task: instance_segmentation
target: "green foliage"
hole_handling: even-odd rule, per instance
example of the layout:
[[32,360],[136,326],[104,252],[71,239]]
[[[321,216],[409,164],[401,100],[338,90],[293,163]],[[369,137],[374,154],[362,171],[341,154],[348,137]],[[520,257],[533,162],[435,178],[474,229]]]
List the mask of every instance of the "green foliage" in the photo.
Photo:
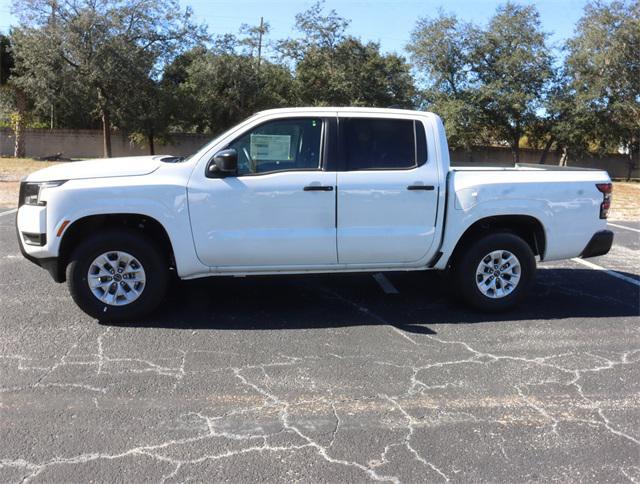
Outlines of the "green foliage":
[[317,1],[308,9],[295,15],[295,27],[304,36],[299,39],[286,39],[278,42],[277,49],[283,58],[298,61],[303,58],[309,48],[316,48],[331,52],[335,50],[336,46],[346,38],[346,31],[349,25],[350,21],[338,15],[336,11],[332,10],[325,14],[323,10],[323,1]]
[[[349,21],[319,1],[295,16],[295,27],[301,37],[269,42],[269,22],[252,25],[243,24],[238,35],[226,34],[208,38],[202,28],[193,24],[190,10],[180,10],[178,0],[145,1],[131,0],[61,2],[48,0],[14,0],[14,10],[21,22],[8,39],[0,36],[0,123],[9,124],[18,112],[21,125],[48,125],[52,114],[57,127],[87,128],[113,124],[153,150],[154,139],[167,139],[173,131],[219,132],[259,110],[296,105],[397,106],[432,110],[443,116],[452,148],[491,144],[509,144],[517,162],[521,145],[562,151],[565,156],[579,156],[593,149],[613,151],[625,149],[634,164],[640,159],[640,0],[595,1],[586,7],[573,39],[567,41],[564,66],[554,60],[535,7],[509,3],[500,6],[485,27],[470,24],[444,13],[417,21],[408,46],[412,67],[398,54],[381,52],[380,45],[349,36]],[[421,86],[416,90],[411,68]]]
[[544,101],[544,115],[537,118],[530,128],[527,134],[527,139],[530,146],[544,150],[541,161],[546,157],[546,153],[552,149],[562,152],[564,160],[568,157],[581,157],[589,152],[590,145],[594,144],[596,138],[592,130],[594,120],[593,111],[581,109],[577,106],[575,94],[571,87],[571,80],[564,69],[560,69],[554,76],[550,89]]
[[0,34],[0,86],[6,85],[9,79],[10,73],[14,66],[14,59],[11,51],[10,38],[4,35]]
[[334,10],[324,14],[322,4],[318,2],[308,10],[296,16],[296,27],[304,35],[304,39],[288,39],[279,43],[279,51],[294,64],[296,86],[301,103],[306,105],[363,106],[385,107],[394,104],[404,107],[413,107],[415,92],[410,69],[404,58],[395,54],[381,54],[380,45],[374,42],[364,43],[357,39],[346,35],[346,31],[349,21],[338,16]]
[[294,97],[292,76],[285,67],[264,60],[259,70],[252,56],[230,53],[221,53],[211,50],[197,49],[180,57],[166,69],[164,81],[173,94],[174,98],[183,107],[174,118],[174,124],[185,130],[194,130],[198,132],[219,132],[260,110],[290,105]]
[[412,33],[408,48],[417,71],[425,86],[420,95],[420,105],[439,114],[445,122],[450,146],[454,148],[467,148],[487,142],[488,135],[481,123],[481,111],[476,101],[477,93],[472,72],[471,55],[474,42],[472,25],[460,22],[455,16],[442,13],[434,19],[427,18],[419,19]]
[[307,47],[306,51],[296,66],[296,82],[301,102],[308,105],[361,106],[371,106],[386,107],[395,103],[402,107],[412,107],[414,91],[413,82],[409,69],[403,58],[394,54],[382,55],[379,49],[379,44],[373,43],[362,44],[359,40],[350,37],[341,41],[332,50],[318,46]]
[[107,138],[111,120],[129,126],[135,125],[137,118],[125,118],[131,111],[131,101],[144,91],[157,73],[160,66],[200,32],[190,21],[191,11],[181,12],[177,0],[165,0],[157,2],[141,2],[134,0],[118,0],[106,2],[96,2],[92,0],[80,0],[76,2],[52,2],[48,0],[14,0],[14,9],[20,20],[20,27],[13,32],[15,48],[17,82],[36,102],[40,108],[60,103],[60,93],[66,91],[71,97],[73,104],[85,106],[92,115],[101,117]]
[[[298,29],[305,35],[305,40],[289,39],[278,42],[278,52],[292,63],[277,63],[263,58],[259,66],[256,58],[259,46],[260,27],[242,26],[240,36],[228,35],[215,37],[209,49],[200,47],[176,57],[164,70],[163,81],[171,99],[181,107],[180,112],[173,110],[172,128],[205,132],[219,132],[259,110],[296,105],[353,105],[386,106],[393,104],[409,107],[413,105],[414,88],[409,69],[403,58],[393,54],[381,55],[378,43],[365,44],[344,34],[349,22],[332,11],[325,15],[319,2],[306,11],[296,16]],[[262,43],[267,44],[268,24],[263,26]]]
[[474,41],[472,36],[473,28],[470,24],[462,23],[457,17],[440,12],[439,16],[433,19],[429,18],[419,19],[411,35],[411,40],[407,47],[416,68],[431,91],[447,94],[456,95],[469,88],[472,81],[470,74],[470,63],[471,51]]
[[408,48],[416,65],[422,72],[427,85],[422,97],[428,107],[442,113],[454,147],[468,147],[482,142],[486,143],[507,142],[514,152],[514,160],[518,162],[520,138],[535,125],[551,80],[553,59],[546,44],[546,35],[541,29],[538,13],[534,6],[523,6],[507,3],[498,9],[485,29],[460,22],[456,17],[442,13],[435,19],[421,19],[413,33]]
[[640,150],[640,2],[636,1],[614,1],[610,3],[594,2],[588,5],[577,27],[576,36],[568,42],[568,54],[566,62],[570,88],[574,96],[575,111],[584,119],[592,143],[596,141],[600,150],[609,150],[622,147],[630,154],[632,164],[637,163]]
[[10,40],[8,36],[0,35],[0,127],[10,127],[9,117],[14,108],[14,99],[13,92],[8,85],[11,70],[14,65],[14,61],[10,46]]
[[523,7],[508,3],[499,9],[491,20],[487,29],[480,38],[472,52],[472,69],[478,81],[478,92],[477,101],[480,105],[484,121],[491,130],[494,138],[508,141],[514,153],[515,162],[519,161],[518,156],[520,139],[537,121],[537,112],[542,108],[544,98],[552,77],[552,58],[546,43],[546,35],[541,29],[538,13],[534,6]]
[[270,25],[267,21],[259,25],[254,26],[247,24],[242,24],[240,28],[240,33],[244,36],[240,38],[239,43],[244,49],[244,53],[252,57],[258,56],[263,46],[265,36],[270,32]]

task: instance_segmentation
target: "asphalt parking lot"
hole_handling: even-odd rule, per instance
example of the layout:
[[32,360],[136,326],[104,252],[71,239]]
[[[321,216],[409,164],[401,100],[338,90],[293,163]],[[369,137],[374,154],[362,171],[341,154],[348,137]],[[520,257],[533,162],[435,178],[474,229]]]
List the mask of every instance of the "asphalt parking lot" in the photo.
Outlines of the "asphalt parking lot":
[[[14,214],[0,216],[0,482],[140,482],[229,481],[234,482],[489,481],[640,482],[640,232],[614,226],[616,244],[609,255],[588,261],[615,274],[573,261],[541,264],[533,294],[521,309],[499,317],[476,314],[455,303],[455,294],[437,274],[415,273],[304,276],[211,279],[175,284],[158,314],[136,324],[101,324],[78,311],[64,286],[53,283],[47,274],[21,257],[15,237]],[[621,226],[640,229],[640,223],[620,222]]]

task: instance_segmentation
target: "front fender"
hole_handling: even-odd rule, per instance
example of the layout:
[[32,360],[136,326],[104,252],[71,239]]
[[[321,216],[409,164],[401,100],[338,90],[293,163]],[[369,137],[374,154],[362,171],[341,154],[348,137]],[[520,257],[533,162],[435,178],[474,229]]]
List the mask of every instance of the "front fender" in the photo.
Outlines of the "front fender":
[[46,250],[49,257],[58,257],[63,237],[75,223],[86,217],[100,215],[134,214],[154,219],[164,227],[173,249],[178,275],[184,277],[209,271],[196,259],[189,219],[186,188],[175,184],[136,184],[134,179],[111,179],[108,185],[97,185],[95,180],[74,180],[66,183],[63,190],[53,191],[47,204],[47,234],[49,234]]

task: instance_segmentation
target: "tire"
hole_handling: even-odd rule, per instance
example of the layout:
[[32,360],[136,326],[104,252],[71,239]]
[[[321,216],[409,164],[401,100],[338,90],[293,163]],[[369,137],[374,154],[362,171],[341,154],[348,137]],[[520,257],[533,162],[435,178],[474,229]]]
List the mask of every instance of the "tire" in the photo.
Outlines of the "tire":
[[[66,271],[69,290],[74,302],[88,315],[104,322],[121,321],[129,321],[147,315],[157,307],[166,293],[169,277],[167,258],[161,252],[153,241],[143,234],[123,229],[107,229],[86,239],[79,244],[72,253]],[[111,267],[113,272],[107,272],[106,267]],[[90,283],[96,285],[92,290]]]
[[503,232],[483,236],[477,240],[463,247],[462,253],[454,264],[452,276],[457,289],[465,302],[474,308],[486,312],[501,312],[509,310],[521,303],[528,293],[534,278],[536,267],[535,257],[529,245],[521,238],[511,233]]

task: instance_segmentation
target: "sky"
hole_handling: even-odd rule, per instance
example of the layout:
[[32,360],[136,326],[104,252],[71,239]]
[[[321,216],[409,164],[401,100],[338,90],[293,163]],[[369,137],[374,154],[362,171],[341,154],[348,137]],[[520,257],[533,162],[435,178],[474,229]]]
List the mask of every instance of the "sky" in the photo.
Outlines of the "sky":
[[[498,0],[325,0],[325,10],[335,9],[339,15],[352,20],[348,33],[367,41],[379,42],[383,51],[406,55],[405,46],[418,18],[437,15],[440,8],[447,13],[454,13],[464,20],[484,25],[503,1]],[[222,1],[200,0],[179,0],[183,7],[191,6],[197,21],[207,25],[211,34],[237,33],[241,23],[258,25],[261,16],[271,25],[271,31],[267,40],[274,40],[296,35],[293,29],[295,13],[306,10],[315,0],[244,0]],[[572,36],[575,26],[581,15],[587,0],[549,0],[527,1],[517,0],[514,2],[523,5],[534,4],[540,13],[543,30],[550,33],[551,45],[558,46],[566,39]],[[10,13],[11,0],[0,0],[0,32],[6,32],[16,20]]]

